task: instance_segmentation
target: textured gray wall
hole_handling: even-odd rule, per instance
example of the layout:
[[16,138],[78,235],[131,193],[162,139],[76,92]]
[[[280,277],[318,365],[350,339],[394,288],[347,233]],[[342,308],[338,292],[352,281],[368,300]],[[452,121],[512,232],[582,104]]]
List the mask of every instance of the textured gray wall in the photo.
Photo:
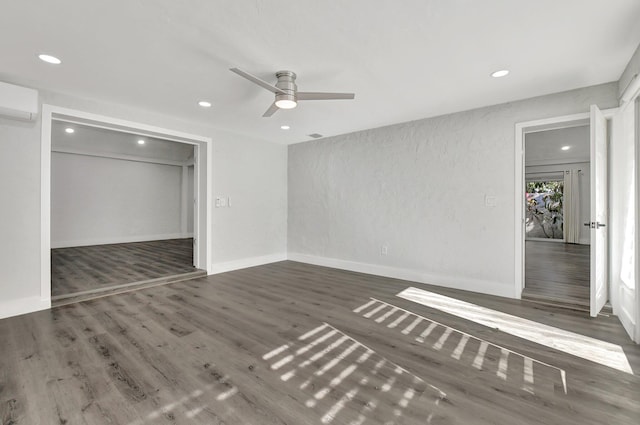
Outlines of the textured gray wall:
[[[324,258],[387,267],[389,271],[414,271],[410,274],[395,273],[436,284],[514,297],[514,180],[514,156],[515,124],[522,121],[586,112],[592,103],[604,108],[616,107],[617,83],[603,85],[380,128],[290,146],[288,160],[288,251],[294,260],[300,253],[313,261]],[[496,207],[485,207],[485,195],[496,196]],[[381,255],[381,245],[388,245],[388,255]]]

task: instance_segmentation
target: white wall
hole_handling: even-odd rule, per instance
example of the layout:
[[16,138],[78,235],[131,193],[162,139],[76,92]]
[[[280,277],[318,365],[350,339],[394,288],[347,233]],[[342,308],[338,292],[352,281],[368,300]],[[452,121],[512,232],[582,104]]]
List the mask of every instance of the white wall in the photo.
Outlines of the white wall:
[[168,239],[183,237],[181,230],[181,191],[182,167],[162,164],[53,152],[51,159],[51,248]]
[[0,118],[0,305],[0,318],[47,307],[47,302],[40,299],[40,233],[40,176],[39,169],[40,147],[39,123],[26,123]]
[[[524,121],[587,112],[591,103],[606,108],[617,106],[617,83],[598,86],[329,138],[289,147],[289,211],[288,240],[289,258],[499,295],[515,297],[514,278],[515,177],[514,168],[515,123]],[[496,207],[485,206],[485,196],[495,196]],[[388,255],[381,255],[382,245],[388,246]]]
[[[579,176],[580,223],[590,222],[590,162],[584,162],[580,163],[555,164],[549,165],[525,166],[525,177],[540,175],[539,173],[564,173],[565,170],[576,169],[582,170]],[[580,231],[579,244],[590,245],[590,228],[585,226],[581,226]]]
[[[41,91],[40,102],[209,137],[213,138],[213,193],[226,193],[236,201],[231,208],[212,210],[213,229],[209,239],[213,253],[213,268],[219,270],[286,258],[286,224],[287,186],[286,173],[287,147],[221,131],[207,125],[185,121],[129,107]],[[46,294],[40,294],[40,170],[41,122],[23,123],[18,121],[0,119],[0,192],[3,196],[0,211],[0,318],[48,307]]]

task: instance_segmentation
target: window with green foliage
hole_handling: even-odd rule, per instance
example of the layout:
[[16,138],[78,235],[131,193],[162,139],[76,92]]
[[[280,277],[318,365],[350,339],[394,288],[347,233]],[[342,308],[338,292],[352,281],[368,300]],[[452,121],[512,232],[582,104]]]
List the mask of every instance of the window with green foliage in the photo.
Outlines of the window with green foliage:
[[563,239],[563,181],[530,181],[526,183],[526,238],[532,238]]

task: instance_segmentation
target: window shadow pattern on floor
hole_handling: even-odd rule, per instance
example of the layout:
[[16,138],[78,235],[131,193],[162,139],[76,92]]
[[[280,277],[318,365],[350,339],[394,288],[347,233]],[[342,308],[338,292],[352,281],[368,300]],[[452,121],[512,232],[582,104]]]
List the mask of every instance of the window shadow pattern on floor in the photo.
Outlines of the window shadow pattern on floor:
[[[306,406],[319,413],[322,424],[337,422],[352,425],[360,425],[371,422],[380,423],[407,423],[415,419],[417,423],[432,423],[438,416],[438,405],[447,397],[443,392],[407,370],[383,357],[368,347],[327,323],[322,325],[267,353],[263,357],[273,372],[280,374],[280,379],[302,394]],[[297,397],[295,391],[292,396]]]
[[567,394],[566,374],[564,370],[458,330],[375,298],[371,298],[368,302],[354,309],[353,312],[388,328],[396,330],[431,350],[447,353],[449,357],[477,370],[494,375],[496,379],[519,390],[533,395],[562,393]]

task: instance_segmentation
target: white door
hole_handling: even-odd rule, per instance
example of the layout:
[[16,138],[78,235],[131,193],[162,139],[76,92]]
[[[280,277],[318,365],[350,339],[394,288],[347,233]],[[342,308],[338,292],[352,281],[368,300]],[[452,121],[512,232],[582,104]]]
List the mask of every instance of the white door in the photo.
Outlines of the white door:
[[[610,144],[611,164],[617,165],[610,170],[611,194],[617,192],[617,203],[610,197],[610,212],[615,214],[610,217],[611,221],[616,220],[618,224],[616,229],[610,227],[611,241],[616,250],[611,249],[610,270],[612,290],[618,287],[617,300],[614,310],[630,337],[640,343],[640,335],[637,331],[637,313],[640,303],[637,299],[637,283],[635,278],[634,259],[637,244],[634,239],[636,233],[635,214],[637,192],[635,178],[634,162],[629,160],[636,155],[636,102],[630,101],[620,107],[620,113],[614,118],[622,124],[614,128],[615,145]],[[617,151],[612,152],[614,145]],[[619,212],[613,209],[620,208]]]
[[590,172],[591,194],[591,210],[590,259],[591,263],[590,270],[590,315],[595,318],[608,299],[607,280],[608,273],[607,266],[608,249],[607,244],[607,156],[607,120],[596,105],[592,105],[590,113],[591,139],[591,163]]

